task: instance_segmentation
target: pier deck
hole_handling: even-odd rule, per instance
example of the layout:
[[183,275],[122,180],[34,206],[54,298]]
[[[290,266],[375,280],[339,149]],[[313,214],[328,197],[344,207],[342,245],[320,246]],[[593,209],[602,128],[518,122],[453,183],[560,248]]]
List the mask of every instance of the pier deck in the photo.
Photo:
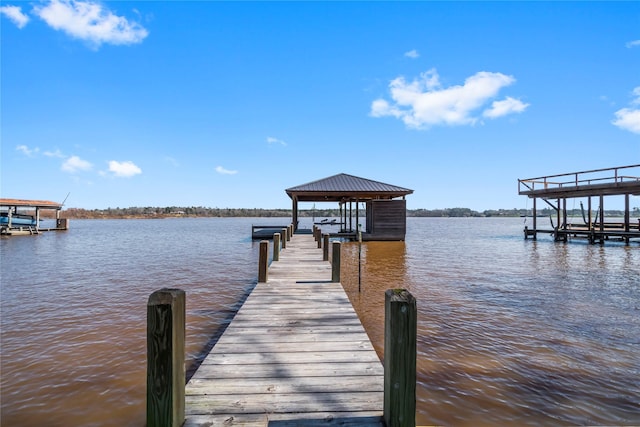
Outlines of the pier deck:
[[186,386],[186,426],[239,425],[262,426],[335,425],[382,426],[384,375],[383,367],[341,284],[331,282],[331,265],[322,259],[322,253],[311,235],[294,235],[280,254],[280,260],[270,264],[267,283],[258,283],[225,332]]
[[[603,243],[607,240],[622,240],[628,245],[632,239],[640,239],[640,222],[632,221],[630,214],[631,209],[630,196],[640,196],[640,164],[604,169],[592,170],[518,180],[519,194],[533,199],[533,229],[524,228],[525,240],[530,236],[536,239],[538,233],[548,233],[554,235],[554,240],[566,242],[571,236],[586,238],[591,243]],[[624,219],[622,223],[611,223],[605,221],[604,198],[610,196],[617,196],[624,197]],[[578,199],[586,197],[587,205],[587,212],[585,216],[583,209],[584,223],[580,226],[574,227],[569,224],[567,216],[567,199]],[[552,229],[538,228],[537,223],[536,201],[539,198],[556,211],[556,223]],[[594,220],[592,212],[592,198],[598,198],[598,209]]]

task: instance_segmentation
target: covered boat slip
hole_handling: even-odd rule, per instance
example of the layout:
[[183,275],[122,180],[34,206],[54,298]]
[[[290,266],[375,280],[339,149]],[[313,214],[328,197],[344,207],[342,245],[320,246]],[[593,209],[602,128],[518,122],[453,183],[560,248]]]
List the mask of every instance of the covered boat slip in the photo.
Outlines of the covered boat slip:
[[[531,237],[535,239],[538,233],[548,233],[553,235],[556,241],[566,241],[571,237],[580,237],[588,239],[590,243],[602,243],[606,240],[619,239],[629,244],[631,240],[640,239],[640,218],[631,218],[631,196],[640,197],[640,164],[626,166],[592,170],[517,180],[519,193],[533,199],[532,217],[534,229],[524,228],[525,238]],[[587,203],[586,212],[583,211],[582,223],[572,224],[567,219],[567,199],[573,199],[574,201],[585,198]],[[539,228],[537,221],[537,202],[538,198],[556,211],[555,225],[551,220],[551,228]],[[608,221],[605,217],[605,199],[609,200],[613,197],[624,198],[624,211],[622,220]]]
[[[337,175],[289,188],[285,190],[292,201],[293,220],[294,230],[298,231],[298,202],[338,202],[340,207],[340,230],[336,233],[329,233],[332,235],[355,239],[361,231],[363,240],[404,240],[406,233],[406,195],[413,193],[413,190],[342,173]],[[360,207],[362,202],[366,207],[366,224],[364,230],[360,230],[360,220],[361,216]]]
[[[21,235],[30,235],[37,234],[41,231],[64,230],[68,229],[68,220],[60,218],[60,212],[63,206],[61,203],[41,200],[5,199],[0,199],[0,234],[4,236]],[[41,212],[44,210],[51,210],[55,211],[55,227],[41,227]]]

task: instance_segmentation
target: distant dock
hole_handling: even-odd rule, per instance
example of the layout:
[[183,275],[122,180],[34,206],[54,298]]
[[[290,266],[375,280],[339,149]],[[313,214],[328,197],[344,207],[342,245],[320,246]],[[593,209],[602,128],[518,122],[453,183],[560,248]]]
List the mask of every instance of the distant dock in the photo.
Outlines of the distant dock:
[[252,225],[252,239],[255,240],[267,239],[271,239],[275,233],[280,233],[283,229],[287,227],[286,225]]
[[[36,235],[44,231],[62,231],[68,229],[68,219],[60,218],[60,212],[63,205],[55,202],[39,200],[9,199],[0,199],[0,235],[5,236]],[[42,210],[55,210],[55,227],[40,227]]]
[[[555,241],[566,241],[573,237],[586,239],[591,243],[603,243],[607,240],[620,240],[628,244],[633,240],[640,239],[640,219],[632,221],[630,215],[630,196],[640,196],[640,164],[613,168],[592,170],[518,180],[519,194],[533,199],[532,228],[524,227],[525,240],[530,237],[536,239],[538,233],[552,234]],[[618,196],[624,197],[624,217],[622,222],[605,221],[605,197]],[[586,197],[588,206],[583,218],[583,223],[572,224],[567,221],[567,199],[577,199]],[[556,221],[551,228],[538,227],[537,218],[537,202],[538,198],[556,211]],[[598,199],[598,207],[594,216],[592,206],[592,198]]]

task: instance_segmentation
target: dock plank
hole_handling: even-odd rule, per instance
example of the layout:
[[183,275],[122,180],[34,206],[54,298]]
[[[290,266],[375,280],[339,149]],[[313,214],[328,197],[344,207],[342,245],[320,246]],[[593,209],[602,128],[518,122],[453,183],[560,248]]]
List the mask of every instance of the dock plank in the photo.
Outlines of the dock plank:
[[384,371],[379,359],[341,284],[331,282],[331,265],[322,259],[322,253],[311,235],[294,235],[280,254],[280,260],[269,265],[267,283],[258,283],[221,337],[186,386],[186,426],[240,425],[245,426],[298,426],[303,425],[382,426]]

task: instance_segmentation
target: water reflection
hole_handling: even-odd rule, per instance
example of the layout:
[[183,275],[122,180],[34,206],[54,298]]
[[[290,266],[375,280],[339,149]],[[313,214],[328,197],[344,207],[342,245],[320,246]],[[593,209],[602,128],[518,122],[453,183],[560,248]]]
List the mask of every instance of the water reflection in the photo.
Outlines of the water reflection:
[[[447,219],[409,220],[410,230],[405,244],[363,243],[367,259],[363,275],[363,292],[357,293],[357,263],[349,263],[342,280],[378,352],[382,356],[383,333],[384,291],[392,287],[408,288],[418,300],[418,424],[467,425],[588,425],[597,424],[634,425],[640,423],[639,388],[635,380],[640,369],[638,341],[640,326],[637,302],[640,297],[640,256],[637,247],[606,247],[583,244],[558,244],[548,241],[525,241],[516,232],[520,224],[483,220]],[[356,245],[345,246],[351,256],[357,255]]]
[[[523,240],[520,219],[408,218],[407,242],[367,242],[362,245],[361,292],[358,292],[358,243],[343,244],[343,284],[381,358],[383,353],[384,292],[391,287],[411,290],[418,303],[418,424],[427,425],[640,425],[638,373],[640,368],[640,251],[637,245],[590,245],[583,242],[555,243],[541,235],[538,241]],[[0,240],[2,340],[1,421],[6,426],[143,426],[145,417],[146,351],[146,302],[150,293],[166,285],[187,290],[187,359],[193,364],[226,324],[257,276],[257,244],[248,239],[253,219],[185,219],[136,221],[76,221],[69,232]]]

